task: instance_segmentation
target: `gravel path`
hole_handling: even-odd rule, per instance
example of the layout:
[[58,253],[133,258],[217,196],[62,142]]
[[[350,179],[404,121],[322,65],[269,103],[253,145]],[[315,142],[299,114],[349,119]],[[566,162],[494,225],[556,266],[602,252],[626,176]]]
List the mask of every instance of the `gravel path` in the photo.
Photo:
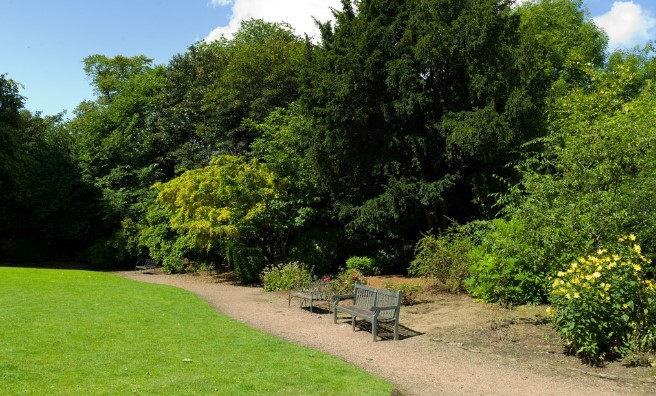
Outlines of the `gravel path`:
[[[523,367],[498,355],[477,353],[464,349],[433,342],[426,336],[408,334],[399,341],[387,340],[372,342],[370,333],[366,331],[353,331],[345,319],[334,325],[330,314],[311,314],[307,311],[299,309],[297,304],[288,309],[286,297],[278,293],[264,293],[261,288],[239,286],[210,277],[183,275],[145,274],[133,272],[120,272],[121,276],[140,281],[171,285],[191,291],[219,311],[250,326],[294,343],[329,353],[390,381],[396,386],[398,394],[408,395],[656,395],[654,384],[638,386],[588,375],[582,372],[554,372],[534,367]],[[403,308],[400,321],[403,326]]]

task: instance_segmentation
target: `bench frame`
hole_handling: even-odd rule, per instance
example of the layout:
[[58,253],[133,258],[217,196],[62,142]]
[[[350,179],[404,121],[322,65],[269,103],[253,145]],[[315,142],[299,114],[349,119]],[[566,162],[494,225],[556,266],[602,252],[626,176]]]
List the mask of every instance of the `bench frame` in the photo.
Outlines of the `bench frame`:
[[[351,315],[352,329],[355,332],[356,318],[362,318],[372,324],[373,342],[377,341],[378,335],[378,322],[394,322],[394,341],[398,340],[399,317],[401,302],[401,290],[395,293],[390,291],[377,289],[360,284],[356,282],[354,288],[354,294],[334,296],[334,323],[337,323],[337,315],[339,311]],[[353,304],[347,305],[340,305],[340,301],[351,299]]]
[[325,301],[327,304],[329,312],[331,308],[330,300],[332,296],[332,288],[330,283],[322,280],[310,280],[302,286],[298,288],[293,288],[289,290],[288,307],[290,306],[292,297],[299,299],[299,304],[301,308],[309,303],[310,313],[313,313],[314,302]]
[[151,259],[140,259],[142,260],[138,260],[135,266],[135,271],[138,270],[144,272],[148,270],[152,270],[156,269],[159,264],[159,262],[155,260]]

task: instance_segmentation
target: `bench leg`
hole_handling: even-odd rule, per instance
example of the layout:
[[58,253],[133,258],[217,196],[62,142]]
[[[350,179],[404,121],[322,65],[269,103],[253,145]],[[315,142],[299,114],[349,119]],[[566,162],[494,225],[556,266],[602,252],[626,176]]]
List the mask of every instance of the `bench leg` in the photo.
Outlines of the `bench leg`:
[[354,316],[352,316],[352,331],[355,331],[356,321],[356,317]]
[[398,341],[398,330],[399,328],[398,319],[395,320],[394,329],[394,340],[397,341]]
[[377,320],[374,318],[372,321],[372,327],[373,341],[376,342],[377,340]]

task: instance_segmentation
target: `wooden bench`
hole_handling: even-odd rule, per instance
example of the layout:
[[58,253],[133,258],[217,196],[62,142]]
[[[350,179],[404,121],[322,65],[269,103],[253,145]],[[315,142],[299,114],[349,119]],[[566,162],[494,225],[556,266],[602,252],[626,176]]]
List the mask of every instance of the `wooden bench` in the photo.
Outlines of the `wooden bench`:
[[330,300],[332,293],[332,288],[330,283],[322,280],[311,280],[297,288],[292,288],[289,292],[288,306],[290,306],[292,297],[298,298],[300,307],[302,307],[309,302],[310,312],[311,314],[313,311],[314,302],[324,301],[327,303],[329,311],[331,307]]
[[[394,322],[394,340],[398,340],[398,335],[399,319],[401,300],[401,291],[394,293],[389,291],[377,289],[357,283],[355,283],[354,294],[334,296],[334,323],[337,323],[337,316],[338,312],[343,312],[351,316],[352,324],[352,329],[355,330],[356,318],[362,318],[372,324],[373,341],[377,341],[379,322]],[[353,303],[345,305],[340,305],[340,301],[350,299]]]
[[152,270],[156,269],[159,263],[158,261],[150,259],[142,259],[138,261],[137,262],[135,266],[135,271],[139,270],[143,272],[148,270]]

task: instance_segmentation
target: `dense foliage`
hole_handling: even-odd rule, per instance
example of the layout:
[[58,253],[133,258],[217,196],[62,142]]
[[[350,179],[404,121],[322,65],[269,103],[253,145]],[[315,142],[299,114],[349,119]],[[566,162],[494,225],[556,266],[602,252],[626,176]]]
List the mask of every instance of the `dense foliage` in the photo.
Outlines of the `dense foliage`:
[[[559,313],[556,327],[567,330],[575,320],[550,279],[568,271],[569,263],[615,245],[618,235],[639,234],[646,259],[656,253],[656,123],[656,60],[653,47],[606,53],[607,37],[592,21],[580,0],[543,0],[516,5],[511,0],[343,0],[333,22],[318,22],[322,37],[318,43],[296,36],[287,24],[247,20],[233,37],[195,44],[165,65],[155,65],[146,57],[90,55],[82,61],[97,97],[80,104],[69,121],[62,115],[46,117],[24,110],[19,84],[0,75],[0,258],[7,260],[82,260],[101,267],[125,264],[149,255],[171,273],[198,267],[232,267],[243,282],[258,282],[265,267],[271,274],[280,262],[307,262],[315,276],[339,273],[336,287],[348,288],[361,274],[398,273],[437,278],[454,291],[465,289],[478,299],[509,304],[553,302]],[[626,343],[595,341],[592,336],[564,332],[564,338],[580,355],[595,356],[626,349]],[[635,346],[654,349],[644,338],[633,338]],[[653,281],[654,271],[644,270],[640,282]],[[616,328],[605,316],[598,328]],[[619,277],[611,287],[621,289]]]

